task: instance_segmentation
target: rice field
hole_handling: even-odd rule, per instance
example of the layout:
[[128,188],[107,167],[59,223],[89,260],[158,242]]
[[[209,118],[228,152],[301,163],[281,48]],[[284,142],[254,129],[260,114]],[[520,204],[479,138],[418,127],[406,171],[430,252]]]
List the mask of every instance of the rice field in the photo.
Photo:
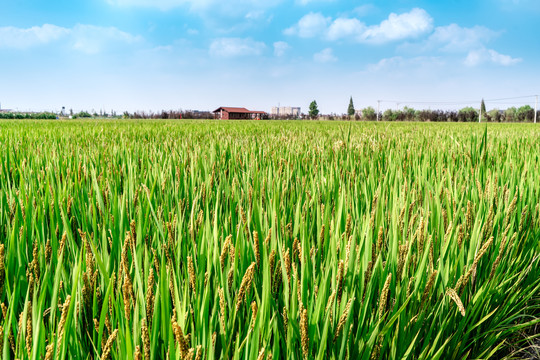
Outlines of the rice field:
[[87,121],[1,121],[0,128],[0,353],[4,359],[482,359],[524,356],[519,351],[534,343],[540,321],[540,127],[520,124],[343,123],[335,122]]

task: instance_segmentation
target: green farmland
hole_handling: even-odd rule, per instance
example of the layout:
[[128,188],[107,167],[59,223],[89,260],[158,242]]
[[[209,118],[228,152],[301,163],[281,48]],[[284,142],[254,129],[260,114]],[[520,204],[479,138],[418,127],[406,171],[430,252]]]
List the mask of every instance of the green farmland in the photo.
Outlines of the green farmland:
[[537,342],[540,311],[540,126],[517,124],[469,124],[324,122],[110,121],[9,121],[0,121],[0,352],[2,359],[478,359],[524,356],[517,352]]

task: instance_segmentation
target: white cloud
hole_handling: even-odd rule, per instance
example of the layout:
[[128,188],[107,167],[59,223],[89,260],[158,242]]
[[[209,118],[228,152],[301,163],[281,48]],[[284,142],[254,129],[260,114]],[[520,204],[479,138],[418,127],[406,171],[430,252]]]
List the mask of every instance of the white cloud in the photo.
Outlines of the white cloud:
[[379,25],[371,26],[363,33],[362,38],[366,41],[379,43],[410,38],[415,38],[419,36],[430,32],[433,28],[433,20],[429,14],[424,10],[419,8],[415,8],[407,13],[399,14],[391,13],[387,19],[383,21]]
[[461,52],[478,47],[488,42],[499,35],[499,33],[482,26],[476,26],[469,28],[461,27],[455,23],[447,26],[437,27],[433,33],[428,39],[427,44],[430,47],[437,47],[444,51],[453,52]]
[[331,48],[327,48],[319,52],[314,54],[313,59],[314,57],[314,61],[321,63],[325,63],[334,62],[338,60],[335,56],[334,57],[333,51]]
[[364,4],[353,9],[352,12],[358,16],[362,17],[365,16],[371,12],[375,9],[375,6],[371,4]]
[[424,41],[417,43],[408,43],[400,47],[409,51],[422,52],[431,52],[435,50],[440,52],[466,56],[463,62],[466,65],[472,67],[480,64],[489,63],[505,66],[513,65],[522,61],[522,59],[499,53],[492,49],[487,48],[487,44],[502,33],[482,26],[462,27],[456,24],[451,24],[446,26],[436,27],[431,35]]
[[69,29],[49,24],[45,24],[41,26],[36,26],[29,28],[18,28],[9,26],[7,27],[0,27],[0,48],[11,48],[22,49],[45,44],[55,41],[69,34],[72,31]]
[[331,19],[330,17],[325,17],[320,13],[315,13],[311,12],[300,19],[297,24],[285,30],[284,33],[287,35],[296,35],[303,38],[308,38],[317,36],[322,35],[326,32]]
[[249,11],[245,16],[246,19],[249,20],[258,20],[262,19],[265,15],[264,11],[260,10],[256,10],[252,11]]
[[445,64],[441,58],[437,57],[428,57],[422,56],[411,58],[405,58],[401,56],[395,56],[397,57],[386,58],[382,59],[375,64],[371,64],[366,67],[369,72],[382,72],[386,73],[393,72],[400,72],[407,73],[414,69],[425,69],[428,67],[439,67]]
[[121,7],[133,7],[157,9],[162,11],[166,11],[177,8],[186,7],[195,12],[216,11],[216,10],[224,14],[233,14],[237,15],[240,13],[246,14],[253,10],[268,8],[274,6],[283,0],[229,0],[225,2],[217,0],[106,0],[111,5]]
[[55,42],[61,40],[74,50],[92,54],[97,53],[110,45],[124,43],[130,44],[142,40],[142,38],[122,31],[114,27],[102,27],[91,25],[76,24],[72,29],[49,24],[43,24],[45,25],[28,28],[0,27],[0,48],[10,48],[23,49]]
[[297,0],[298,3],[302,5],[306,5],[317,2],[331,2],[335,0]]
[[377,25],[368,26],[364,23],[354,17],[350,18],[341,17],[333,20],[329,17],[325,17],[320,13],[310,13],[301,18],[298,23],[283,32],[288,35],[295,35],[305,38],[321,36],[329,40],[350,39],[354,41],[368,43],[382,43],[410,38],[414,38],[423,35],[432,31],[433,27],[433,20],[429,14],[423,9],[415,8],[409,12],[401,14],[391,13],[388,18]]
[[91,54],[99,53],[105,48],[111,45],[120,43],[131,44],[141,40],[142,38],[122,31],[114,27],[102,27],[90,25],[77,25],[72,29],[73,43],[73,48],[79,51]]
[[326,38],[330,40],[337,40],[343,38],[349,38],[359,39],[365,31],[366,27],[362,22],[355,18],[347,19],[349,18],[339,18],[332,22],[326,33]]
[[220,38],[215,40],[211,43],[209,51],[211,55],[219,57],[253,56],[258,56],[262,54],[266,47],[264,43],[255,41],[249,38]]
[[404,58],[400,56],[395,56],[397,57],[388,58],[384,58],[375,64],[370,64],[367,66],[367,70],[373,72],[377,72],[383,70],[393,69],[397,67],[401,67],[404,63]]
[[152,8],[156,8],[165,11],[175,8],[186,6],[197,8],[204,8],[211,4],[213,0],[107,0],[109,4],[116,6],[125,7],[135,7]]
[[171,45],[160,45],[151,49],[150,51],[155,52],[170,52],[174,50],[173,46]]
[[279,57],[283,56],[288,49],[290,49],[290,45],[287,43],[283,41],[277,41],[276,43],[275,41],[273,45],[274,49],[274,55],[278,57]]
[[485,63],[491,63],[499,65],[508,66],[516,64],[523,60],[520,58],[514,58],[508,55],[501,54],[494,50],[490,49],[483,48],[476,50],[471,50],[468,54],[464,62],[468,66],[476,66]]

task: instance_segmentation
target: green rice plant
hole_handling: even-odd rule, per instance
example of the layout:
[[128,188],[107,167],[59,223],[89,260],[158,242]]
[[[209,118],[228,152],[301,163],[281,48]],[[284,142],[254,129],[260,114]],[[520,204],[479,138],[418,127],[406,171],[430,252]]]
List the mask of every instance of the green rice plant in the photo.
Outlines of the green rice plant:
[[1,359],[460,359],[510,358],[535,341],[540,319],[540,183],[537,179],[540,156],[539,131],[534,125],[512,124],[349,123],[323,122],[120,121],[94,120],[86,121],[1,121],[0,126],[0,347]]

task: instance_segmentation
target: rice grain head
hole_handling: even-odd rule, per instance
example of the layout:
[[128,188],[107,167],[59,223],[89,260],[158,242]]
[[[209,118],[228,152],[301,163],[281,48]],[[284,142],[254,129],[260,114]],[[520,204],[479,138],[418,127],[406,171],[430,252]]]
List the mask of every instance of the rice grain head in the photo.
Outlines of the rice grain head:
[[4,244],[0,244],[0,296],[2,295],[4,287],[5,277],[5,246]]
[[258,307],[256,301],[252,301],[251,305],[252,313],[251,325],[250,326],[252,330],[254,329],[257,315]]
[[257,268],[261,267],[260,266],[260,254],[259,243],[259,239],[257,231],[253,231],[253,245],[255,257],[256,258]]
[[437,270],[434,270],[431,274],[424,290],[421,301],[421,308],[422,308],[428,298],[428,297],[431,292],[431,290],[435,281],[437,273]]
[[196,353],[195,360],[201,360],[203,355],[203,350],[201,345],[198,345],[196,348]]
[[58,341],[56,357],[57,359],[60,355],[60,351],[63,338],[65,324],[66,322],[70,304],[71,300],[71,296],[69,295],[68,295],[62,307],[62,312],[61,317],[58,328]]
[[194,264],[191,256],[189,255],[188,254],[187,261],[188,265],[188,269],[189,283],[193,293],[196,293],[196,280]]
[[117,337],[118,333],[118,329],[115,329],[111,335],[109,337],[102,353],[101,359],[104,360],[105,360],[109,359],[112,350],[112,346]]
[[143,346],[144,356],[145,360],[150,358],[151,353],[150,342],[149,333],[147,325],[146,319],[143,319],[142,324],[142,334]]
[[379,229],[377,238],[377,242],[376,249],[378,255],[381,251],[383,246],[384,234],[383,226],[380,226]]
[[350,298],[352,299],[349,299],[346,305],[343,313],[339,320],[338,325],[335,332],[333,340],[335,343],[335,341],[339,335],[343,328],[347,319],[352,303],[354,300],[354,298]]
[[337,280],[337,299],[338,303],[340,303],[342,295],[343,288],[344,268],[344,261],[340,259],[338,266],[338,272],[336,282]]
[[226,302],[224,294],[223,287],[218,290],[220,309],[220,317],[219,317],[221,328],[222,326],[222,331],[225,331],[225,319],[226,313],[225,315],[226,309]]
[[178,343],[182,358],[185,358],[188,354],[189,350],[189,346],[181,328],[176,321],[177,320],[173,317],[172,321],[172,325],[173,333],[175,337],[177,343]]
[[134,360],[142,360],[142,354],[140,350],[140,346],[138,344],[135,349],[134,356],[133,355]]
[[[54,349],[55,344],[54,341],[54,334],[52,338],[51,337],[51,341],[46,347],[46,349],[45,360],[51,360],[53,359]],[[1,352],[1,347],[3,343],[3,341],[1,341],[0,346],[0,354]],[[3,339],[3,331],[0,335],[0,338]]]
[[378,310],[379,318],[382,319],[385,314],[388,301],[388,297],[390,288],[390,286],[392,275],[393,274],[389,273],[382,289],[379,301],[379,306]]
[[254,270],[256,264],[257,263],[253,262],[252,263],[248,268],[245,273],[242,279],[239,291],[237,296],[236,307],[236,311],[239,311],[240,307],[242,304],[247,293],[250,291],[253,278]]
[[220,261],[221,269],[223,270],[225,265],[225,261],[228,254],[230,243],[231,243],[232,235],[228,235],[226,238],[222,247],[222,250],[220,256]]
[[449,288],[446,293],[456,304],[457,305],[459,310],[463,317],[466,314],[465,309],[461,300],[459,296],[455,290],[451,288]]
[[303,309],[302,313],[301,314],[300,322],[301,342],[304,359],[308,359],[309,357],[309,341],[308,328],[307,309]]
[[283,321],[283,326],[285,335],[285,339],[287,338],[288,326],[288,316],[286,307],[284,305],[282,313]]
[[154,307],[154,300],[155,300],[153,292],[155,282],[154,271],[152,267],[151,266],[149,272],[148,281],[146,299],[146,318],[150,327],[151,327],[152,323]]

